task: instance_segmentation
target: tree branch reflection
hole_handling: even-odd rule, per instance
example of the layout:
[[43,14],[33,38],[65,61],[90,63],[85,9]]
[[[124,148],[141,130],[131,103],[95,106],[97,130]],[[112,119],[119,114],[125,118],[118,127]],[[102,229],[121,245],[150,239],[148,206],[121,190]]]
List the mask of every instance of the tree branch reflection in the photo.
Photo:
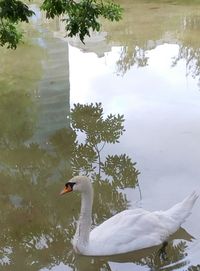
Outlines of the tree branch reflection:
[[191,12],[190,6],[188,6],[187,12],[181,12],[181,7],[179,10],[179,3],[168,11],[168,16],[166,16],[165,7],[159,4],[152,7],[152,2],[145,5],[135,5],[135,2],[123,1],[123,5],[126,11],[126,16],[119,22],[118,27],[105,22],[104,25],[105,30],[108,34],[107,39],[112,45],[120,47],[120,51],[119,58],[116,63],[116,73],[122,76],[134,66],[139,67],[143,67],[148,65],[148,51],[155,49],[158,45],[167,44],[177,44],[179,47],[179,52],[172,62],[172,66],[176,66],[182,59],[186,61],[187,74],[189,74],[195,77],[199,77],[200,73],[200,62],[199,35],[200,18],[197,13]]

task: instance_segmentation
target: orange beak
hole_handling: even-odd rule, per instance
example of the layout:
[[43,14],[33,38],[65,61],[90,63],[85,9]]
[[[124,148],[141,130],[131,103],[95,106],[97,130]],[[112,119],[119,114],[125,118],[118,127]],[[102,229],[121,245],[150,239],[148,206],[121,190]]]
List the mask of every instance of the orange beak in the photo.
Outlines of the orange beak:
[[72,191],[72,187],[71,189],[70,185],[66,186],[64,188],[60,193],[60,195],[64,195],[64,194]]

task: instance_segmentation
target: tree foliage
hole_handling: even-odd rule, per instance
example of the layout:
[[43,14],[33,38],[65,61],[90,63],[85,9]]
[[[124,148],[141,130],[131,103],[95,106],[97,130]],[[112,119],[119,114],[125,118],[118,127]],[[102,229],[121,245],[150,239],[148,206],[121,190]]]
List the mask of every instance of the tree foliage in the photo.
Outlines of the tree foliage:
[[[78,35],[81,41],[84,42],[85,36],[90,36],[90,28],[94,31],[100,31],[100,25],[99,18],[102,17],[112,21],[117,21],[121,19],[122,10],[120,6],[110,1],[90,0],[82,0],[78,1],[70,0],[44,0],[41,6],[41,10],[46,11],[46,18],[53,18],[57,16],[62,16],[64,22],[66,26],[66,34],[70,37]],[[18,30],[17,25],[20,22],[24,22],[28,23],[30,17],[35,14],[28,5],[19,0],[0,0],[0,45],[2,46],[6,45],[7,48],[16,49],[17,45],[23,37],[22,33]]]
[[17,45],[22,38],[22,33],[17,30],[16,25],[20,22],[27,22],[28,24],[29,18],[35,13],[31,10],[30,10],[28,6],[21,1],[17,0],[0,0],[0,45],[2,46],[7,45],[7,48],[15,49]]

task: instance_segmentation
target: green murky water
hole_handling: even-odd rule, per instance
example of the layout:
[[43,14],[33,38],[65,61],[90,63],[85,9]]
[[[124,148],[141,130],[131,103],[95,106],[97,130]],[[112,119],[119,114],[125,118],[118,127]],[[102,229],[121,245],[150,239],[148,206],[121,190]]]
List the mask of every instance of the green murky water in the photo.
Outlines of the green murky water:
[[74,233],[79,212],[80,198],[76,195],[61,197],[57,196],[68,178],[77,174],[87,174],[93,179],[95,194],[93,213],[93,224],[97,225],[117,212],[137,206],[151,210],[166,209],[183,198],[193,190],[199,189],[200,133],[200,87],[199,83],[200,65],[200,5],[197,0],[194,5],[177,1],[121,1],[124,8],[124,19],[118,23],[103,22],[103,31],[99,34],[95,34],[83,45],[76,39],[64,39],[63,25],[59,21],[49,22],[40,14],[38,7],[34,6],[37,16],[33,18],[31,27],[24,26],[26,33],[26,41],[15,51],[0,50],[0,186],[0,215],[0,260],[1,270],[39,270],[43,271],[84,270],[200,270],[199,235],[199,201],[195,206],[191,215],[180,230],[172,236],[167,249],[167,259],[163,259],[158,256],[158,247],[111,257],[89,257],[77,256],[73,251],[70,241]]

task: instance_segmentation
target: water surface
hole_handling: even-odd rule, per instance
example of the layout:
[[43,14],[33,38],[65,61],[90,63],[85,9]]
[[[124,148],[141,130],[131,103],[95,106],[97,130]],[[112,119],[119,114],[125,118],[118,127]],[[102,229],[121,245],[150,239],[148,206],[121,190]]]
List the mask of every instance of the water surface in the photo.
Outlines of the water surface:
[[80,198],[76,195],[71,195],[61,198],[57,196],[68,178],[77,174],[87,174],[93,178],[95,197],[93,212],[93,224],[97,225],[117,212],[137,206],[152,210],[165,209],[182,199],[190,192],[199,188],[200,134],[199,121],[200,117],[199,66],[199,45],[200,5],[181,5],[179,1],[164,2],[158,1],[131,1],[125,0],[120,2],[124,8],[124,19],[118,23],[103,22],[103,31],[99,34],[95,34],[83,45],[76,39],[64,39],[63,25],[57,20],[49,23],[34,5],[37,16],[33,18],[31,27],[24,26],[26,30],[26,41],[15,51],[0,50],[0,153],[1,163],[0,170],[1,192],[0,197],[1,209],[0,262],[2,270],[57,270],[199,270],[200,261],[199,248],[199,201],[195,206],[191,215],[180,230],[172,236],[167,249],[167,259],[160,258],[158,254],[159,246],[123,255],[108,257],[83,257],[74,254],[70,241],[75,231],[75,227],[79,212]]

